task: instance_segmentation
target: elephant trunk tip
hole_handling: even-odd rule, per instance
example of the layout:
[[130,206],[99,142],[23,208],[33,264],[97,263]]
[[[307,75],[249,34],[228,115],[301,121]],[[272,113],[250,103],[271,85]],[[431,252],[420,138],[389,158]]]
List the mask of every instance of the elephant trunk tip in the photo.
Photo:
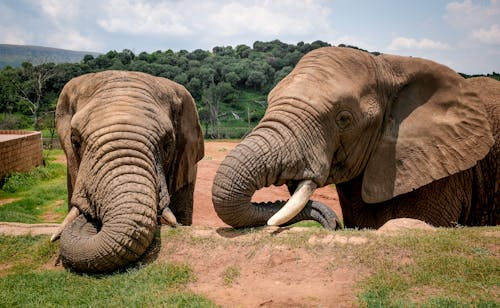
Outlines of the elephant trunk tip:
[[137,223],[129,221],[107,222],[103,226],[96,221],[88,220],[83,214],[80,215],[62,231],[61,238],[60,253],[62,264],[66,267],[76,272],[89,273],[110,273],[128,266],[141,258],[153,241],[157,225],[156,220],[146,223]]

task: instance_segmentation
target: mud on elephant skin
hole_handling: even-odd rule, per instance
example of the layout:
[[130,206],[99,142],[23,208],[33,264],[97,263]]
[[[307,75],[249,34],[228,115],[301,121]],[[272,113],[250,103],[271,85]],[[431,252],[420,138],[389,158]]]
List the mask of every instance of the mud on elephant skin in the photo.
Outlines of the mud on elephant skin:
[[[292,72],[269,93],[266,113],[259,124],[223,161],[216,175],[213,188],[213,202],[217,213],[224,222],[235,227],[241,227],[267,224],[278,225],[302,219],[308,208],[308,200],[316,187],[335,184],[339,195],[345,227],[377,228],[392,218],[415,218],[437,226],[498,224],[500,205],[500,82],[487,78],[465,79],[447,67],[425,59],[387,55],[375,56],[369,53],[347,48],[328,47],[312,51],[302,58]],[[281,205],[252,204],[250,200],[255,190],[271,185],[286,185],[293,194],[290,201],[277,212]]]
[[105,71],[98,73],[84,75],[73,79],[66,84],[59,98],[56,110],[56,124],[61,144],[67,156],[69,213],[52,239],[61,238],[60,253],[64,265],[79,272],[110,272],[121,268],[139,259],[152,243],[160,216],[169,223],[190,225],[192,221],[193,197],[197,163],[204,155],[203,140],[194,100],[185,88],[169,80],[137,72]]

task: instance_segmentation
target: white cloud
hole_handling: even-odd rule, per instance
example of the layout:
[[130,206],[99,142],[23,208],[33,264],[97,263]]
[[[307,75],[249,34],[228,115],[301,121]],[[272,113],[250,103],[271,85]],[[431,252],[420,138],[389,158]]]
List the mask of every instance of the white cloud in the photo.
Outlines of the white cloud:
[[46,41],[50,46],[56,46],[60,48],[72,50],[93,51],[99,51],[102,47],[100,43],[82,35],[81,33],[76,30],[71,29],[63,30],[61,30],[50,34],[47,36]]
[[42,0],[40,4],[43,12],[47,15],[53,19],[69,19],[77,16],[79,4],[76,0],[69,1],[65,0]]
[[327,7],[316,1],[254,1],[252,2],[231,2],[224,5],[218,10],[212,13],[207,20],[209,26],[213,29],[221,36],[232,36],[243,33],[254,33],[267,36],[290,35],[294,35],[299,36],[316,32],[321,33],[333,32],[327,20],[330,11]]
[[483,28],[476,31],[472,32],[472,38],[482,43],[495,45],[499,45],[500,43],[500,26],[497,24],[495,24],[486,29]]
[[461,2],[451,2],[446,7],[446,12],[444,19],[450,24],[456,27],[465,29],[473,27],[473,28],[490,26],[493,23],[497,22],[500,18],[500,0],[491,0],[487,6],[482,6],[478,4],[474,3],[470,0],[466,0]]
[[0,26],[0,43],[7,44],[22,45],[27,44],[27,37],[32,38],[26,32],[20,29],[9,27]]
[[167,2],[151,3],[144,1],[126,1],[114,0],[102,6],[105,16],[97,20],[98,25],[107,31],[113,33],[147,34],[187,35],[192,32],[186,24],[183,16],[192,13],[188,10],[183,10],[183,2]]
[[452,2],[448,4],[446,8],[447,12],[443,18],[451,25],[464,31],[464,39],[463,43],[469,47],[473,47],[478,44],[492,45],[496,45],[500,44],[500,27],[498,23],[500,19],[500,0],[490,0],[487,4],[483,5],[470,0],[466,0],[461,2]]
[[[43,39],[43,45],[54,46],[60,48],[76,50],[95,51],[100,49],[101,45],[97,41],[81,33],[86,28],[78,29],[80,25],[84,24],[82,17],[85,19],[85,11],[81,11],[84,7],[80,0],[74,0],[70,1],[64,0],[43,0],[39,2],[40,10],[45,17],[44,19],[47,21],[46,34]],[[92,8],[98,11],[98,5],[91,3]]]
[[448,49],[450,45],[438,41],[434,41],[426,38],[423,38],[419,40],[412,38],[400,37],[396,37],[398,38],[394,38],[387,48],[387,49],[395,51],[399,50],[408,49],[421,50],[436,49],[441,50]]
[[313,0],[301,1],[271,1],[259,0],[239,2],[225,0],[219,1],[200,1],[194,0],[159,2],[148,2],[144,0],[135,1],[129,0],[114,0],[103,5],[104,16],[97,19],[97,24],[108,32],[152,36],[152,35],[185,36],[196,35],[203,38],[210,37],[217,39],[232,37],[244,37],[251,36],[256,39],[260,37],[267,38],[271,37],[302,36],[314,34],[320,35],[333,32],[328,21],[330,11],[327,6],[318,1]]

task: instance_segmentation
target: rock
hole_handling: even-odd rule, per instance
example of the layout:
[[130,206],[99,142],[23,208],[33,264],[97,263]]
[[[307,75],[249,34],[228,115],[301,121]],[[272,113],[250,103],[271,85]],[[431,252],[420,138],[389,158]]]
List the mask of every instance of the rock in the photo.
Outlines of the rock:
[[400,231],[411,230],[418,230],[435,231],[436,228],[420,220],[408,218],[401,218],[395,219],[390,220],[377,230],[377,232],[382,233],[396,232]]

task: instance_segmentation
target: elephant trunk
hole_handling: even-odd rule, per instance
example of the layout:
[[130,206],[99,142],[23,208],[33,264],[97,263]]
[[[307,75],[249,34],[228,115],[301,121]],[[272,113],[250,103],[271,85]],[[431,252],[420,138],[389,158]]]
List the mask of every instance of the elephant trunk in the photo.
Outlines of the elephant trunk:
[[64,230],[61,236],[61,253],[62,261],[76,271],[93,273],[113,271],[137,260],[146,250],[152,242],[156,228],[156,201],[153,190],[149,192],[141,191],[139,186],[130,183],[122,185],[119,189],[122,195],[109,206],[109,211],[101,221],[90,219],[82,214]]
[[[137,141],[128,140],[126,144],[128,148],[124,150],[123,141],[109,144],[100,148],[105,154],[95,156],[101,157],[91,166],[84,165],[79,168],[91,176],[80,174],[76,189],[73,193],[72,204],[80,209],[82,213],[64,229],[61,235],[61,244],[60,248],[63,264],[79,272],[97,273],[102,272],[109,272],[122,268],[128,264],[138,260],[152,243],[157,226],[157,214],[159,201],[158,176],[155,171],[155,161],[153,155],[147,151],[141,150]],[[164,192],[166,200],[169,192]]]
[[[236,228],[245,227],[265,226],[269,219],[283,207],[286,201],[279,201],[271,203],[257,203],[251,202],[252,195],[259,189],[272,185],[281,185],[294,181],[294,175],[303,172],[303,167],[283,161],[279,154],[291,149],[276,149],[281,145],[286,144],[275,134],[266,132],[267,128],[261,128],[260,130],[256,130],[234,149],[224,160],[218,170],[215,178],[212,193],[212,198],[216,213],[226,223]],[[309,201],[306,205],[296,216],[286,223],[286,225],[303,220],[316,220],[327,228],[336,228],[336,215],[331,209],[318,202]]]

